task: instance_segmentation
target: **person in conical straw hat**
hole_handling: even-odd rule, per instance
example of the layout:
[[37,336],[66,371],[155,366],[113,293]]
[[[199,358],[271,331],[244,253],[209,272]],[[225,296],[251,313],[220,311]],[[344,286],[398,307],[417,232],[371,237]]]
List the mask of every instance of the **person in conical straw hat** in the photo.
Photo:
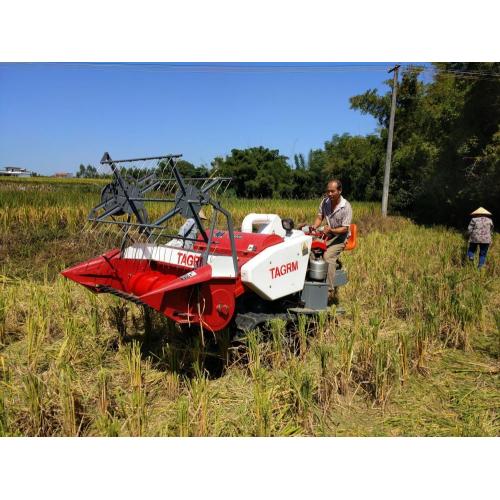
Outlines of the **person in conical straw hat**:
[[469,240],[467,255],[470,262],[473,262],[477,248],[479,247],[479,262],[478,267],[481,268],[485,266],[487,253],[492,242],[493,222],[491,218],[492,213],[482,207],[480,207],[470,214],[472,218],[468,226]]

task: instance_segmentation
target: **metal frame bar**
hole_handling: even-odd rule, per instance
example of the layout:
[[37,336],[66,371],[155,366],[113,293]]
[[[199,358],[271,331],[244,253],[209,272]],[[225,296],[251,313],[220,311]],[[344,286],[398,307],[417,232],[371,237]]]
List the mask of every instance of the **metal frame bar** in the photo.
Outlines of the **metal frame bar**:
[[230,240],[231,250],[233,261],[234,268],[236,277],[238,274],[238,264],[235,244],[234,233],[234,229],[233,224],[232,217],[229,212],[222,208],[218,202],[212,201],[213,205],[216,210],[218,210],[225,215],[229,234]]
[[105,152],[100,162],[102,164],[120,163],[129,162],[144,161],[158,159],[158,160],[165,159],[178,158],[182,157],[182,154],[167,154],[162,156],[127,159],[117,160],[106,160],[104,159],[107,154],[109,158],[109,153]]

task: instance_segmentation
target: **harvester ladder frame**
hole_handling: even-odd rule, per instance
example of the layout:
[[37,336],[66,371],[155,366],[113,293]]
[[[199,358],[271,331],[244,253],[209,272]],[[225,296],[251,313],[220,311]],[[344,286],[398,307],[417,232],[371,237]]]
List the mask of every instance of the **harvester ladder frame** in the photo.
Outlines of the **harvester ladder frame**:
[[[121,247],[122,255],[130,227],[138,227],[140,233],[144,233],[148,239],[152,238],[156,229],[161,231],[161,235],[177,239],[196,242],[198,238],[165,233],[163,224],[184,210],[180,205],[186,206],[189,214],[194,220],[198,230],[207,246],[202,254],[201,265],[207,264],[213,242],[213,235],[217,218],[217,212],[221,213],[225,218],[230,241],[231,253],[235,275],[239,274],[233,222],[231,214],[221,206],[219,202],[211,197],[209,191],[218,185],[231,182],[231,177],[195,178],[203,183],[199,190],[191,184],[187,184],[178,169],[176,163],[182,154],[171,154],[159,156],[117,160],[113,160],[107,151],[99,162],[103,165],[109,165],[112,171],[114,180],[105,186],[104,190],[116,182],[138,222],[131,222],[131,213],[128,214],[127,220],[115,220],[113,216],[123,209],[115,200],[115,205],[110,206],[104,213],[97,215],[98,210],[103,209],[106,205],[110,205],[110,200],[103,201],[91,210],[87,219],[92,223],[115,224],[120,226],[124,231]],[[117,164],[124,163],[130,163],[150,160],[158,160],[156,169],[137,180],[133,186],[123,179]],[[147,198],[143,195],[159,187],[166,179],[159,178],[156,171],[162,160],[166,160],[163,170],[170,168],[174,178],[168,181],[175,181],[178,187],[175,198]],[[141,206],[146,202],[175,203],[174,207],[154,221],[149,223],[149,216],[145,207]],[[201,207],[206,205],[212,206],[213,210],[210,235],[208,235],[200,220],[198,213]],[[139,189],[140,196],[135,196],[128,191],[132,187]],[[198,199],[188,198],[189,191],[198,192]]]

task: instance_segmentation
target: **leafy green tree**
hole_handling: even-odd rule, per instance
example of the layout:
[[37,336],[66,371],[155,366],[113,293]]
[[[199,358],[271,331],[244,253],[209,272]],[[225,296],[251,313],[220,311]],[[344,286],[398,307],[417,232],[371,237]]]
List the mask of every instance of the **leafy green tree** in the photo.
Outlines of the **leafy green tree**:
[[187,161],[183,160],[179,160],[177,163],[177,167],[183,177],[190,178],[197,178],[208,177],[209,173],[207,168],[202,166],[200,167],[195,167],[195,165]]
[[76,173],[76,177],[79,178],[81,178],[85,176],[86,168],[83,164],[80,164],[78,172]]
[[306,170],[307,167],[305,161],[304,156],[301,152],[300,154],[295,154],[294,157],[294,165],[296,170]]
[[279,196],[290,197],[290,192],[294,189],[291,185],[291,171],[287,161],[287,157],[280,155],[278,150],[271,150],[261,146],[242,150],[232,149],[231,154],[224,158],[218,157],[212,162],[212,166],[217,167],[220,175],[234,178],[231,186],[236,196],[246,198],[257,198]]
[[[439,95],[440,100],[436,108],[438,112],[429,116],[429,121],[433,121],[432,134],[426,137],[439,151],[435,167],[428,177],[429,201],[423,195],[417,198],[413,211],[424,220],[461,225],[466,223],[468,213],[479,205],[483,205],[496,214],[500,209],[500,200],[498,182],[500,176],[499,162],[498,135],[500,120],[500,63],[444,63],[436,65],[438,73],[435,79],[429,86],[426,99]],[[444,209],[438,211],[438,200]],[[461,74],[452,74],[459,70]]]
[[79,178],[98,178],[99,176],[97,169],[93,166],[89,164],[89,165],[85,166],[82,164],[80,164],[78,172],[76,173],[76,177]]
[[362,136],[352,136],[345,134],[341,136],[335,134],[331,141],[325,142],[325,151],[324,184],[330,178],[340,178],[343,184],[343,191],[348,198],[355,200],[370,200],[379,199],[381,192],[381,179],[383,148],[380,138],[374,135]]
[[[200,178],[207,177],[209,173],[208,169],[204,166],[197,167],[193,164],[185,160],[177,160],[176,166],[180,173],[184,178]],[[172,177],[171,165],[164,162],[160,162],[159,167],[159,174],[164,177]]]
[[[420,104],[424,94],[425,87],[423,83],[418,80],[419,71],[414,69],[403,72],[397,95],[391,171],[390,201],[392,207],[401,210],[408,208],[415,200],[423,186],[422,181],[422,172],[427,170],[434,159],[432,155],[434,151],[419,131],[422,129],[425,116]],[[389,80],[385,83],[391,88],[384,96],[379,96],[376,90],[370,90],[359,96],[355,96],[350,99],[351,108],[359,110],[364,114],[370,114],[376,118],[380,126],[379,130],[378,169],[372,168],[370,173],[376,177],[376,189],[371,191],[378,197],[381,193],[381,187],[383,179],[383,167],[385,160],[385,152],[390,111],[393,80]]]
[[[498,136],[500,117],[500,63],[437,63],[434,80],[427,84],[420,81],[418,70],[410,69],[404,72],[398,89],[391,172],[390,203],[393,209],[400,210],[426,222],[435,222],[459,225],[466,221],[468,212],[479,205],[487,205],[490,210],[499,211],[500,198],[498,194],[499,162]],[[380,127],[379,132],[381,141],[386,144],[391,91],[380,97],[375,89],[351,98],[351,107],[376,118]]]
[[316,181],[313,171],[303,168],[293,169],[290,174],[291,178],[290,187],[287,197],[290,197],[294,199],[308,199],[320,197],[321,192],[315,189]]
[[324,192],[325,186],[328,180],[327,163],[327,158],[324,150],[320,149],[310,150],[308,157],[308,169],[311,174],[311,188],[315,194],[314,193],[315,198],[319,196]]

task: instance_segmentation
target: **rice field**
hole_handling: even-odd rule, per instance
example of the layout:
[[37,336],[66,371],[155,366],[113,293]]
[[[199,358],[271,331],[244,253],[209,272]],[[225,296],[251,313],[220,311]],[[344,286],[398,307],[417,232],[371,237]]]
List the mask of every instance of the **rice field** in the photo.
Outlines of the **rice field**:
[[[499,435],[500,384],[500,250],[494,241],[484,272],[464,263],[465,239],[460,232],[442,227],[421,227],[402,217],[381,218],[376,204],[353,203],[355,221],[358,225],[358,248],[341,256],[351,281],[339,291],[343,315],[334,306],[313,320],[302,316],[292,328],[275,319],[265,331],[251,331],[244,344],[231,345],[228,331],[218,335],[217,344],[197,334],[183,334],[163,317],[109,295],[94,295],[59,275],[61,269],[97,254],[98,242],[88,240],[81,231],[90,208],[98,202],[102,181],[29,179],[1,180],[0,185],[0,435],[11,436],[495,436]],[[312,222],[319,200],[227,200],[222,205],[231,212],[237,227],[248,212],[268,212],[291,218],[296,222]]]

